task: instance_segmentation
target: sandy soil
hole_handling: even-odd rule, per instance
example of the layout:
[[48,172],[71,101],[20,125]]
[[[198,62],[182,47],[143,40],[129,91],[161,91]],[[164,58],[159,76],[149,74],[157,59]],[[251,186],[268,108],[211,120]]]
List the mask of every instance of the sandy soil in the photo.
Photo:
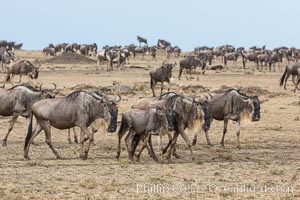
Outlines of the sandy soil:
[[[7,199],[192,199],[300,199],[300,161],[299,157],[300,147],[300,104],[299,91],[295,94],[291,91],[292,85],[290,80],[286,91],[279,87],[279,78],[283,72],[253,71],[254,65],[248,63],[246,71],[242,70],[240,61],[235,67],[231,62],[221,74],[213,71],[207,71],[206,75],[199,75],[200,81],[196,80],[195,73],[193,81],[186,80],[184,73],[182,80],[178,80],[178,65],[174,68],[171,89],[189,95],[196,93],[203,96],[207,91],[218,90],[221,86],[236,87],[258,87],[265,91],[259,96],[264,102],[261,109],[261,121],[254,123],[242,124],[241,133],[241,151],[236,148],[235,126],[233,122],[229,123],[228,132],[225,139],[225,149],[219,145],[222,134],[223,122],[213,121],[210,132],[213,147],[208,147],[203,133],[199,135],[198,144],[193,148],[196,158],[193,162],[182,138],[178,140],[178,153],[182,155],[180,159],[173,159],[174,164],[157,164],[144,152],[139,163],[128,161],[124,142],[120,161],[116,160],[117,137],[116,133],[97,133],[95,137],[96,141],[89,154],[90,158],[85,161],[79,159],[79,144],[68,144],[67,137],[67,130],[52,129],[52,140],[55,147],[62,156],[64,160],[56,160],[52,152],[45,143],[43,133],[38,136],[36,140],[38,146],[31,146],[30,153],[31,161],[24,161],[23,156],[23,147],[27,129],[25,119],[19,119],[9,138],[7,147],[0,146],[0,198]],[[119,121],[121,113],[129,108],[133,102],[142,97],[152,96],[149,87],[149,70],[159,66],[166,57],[162,52],[155,61],[146,55],[144,61],[140,58],[131,60],[125,69],[107,72],[105,65],[98,66],[94,64],[85,65],[79,64],[44,64],[41,69],[40,78],[33,84],[55,82],[61,90],[61,94],[67,94],[80,85],[87,87],[112,86],[113,80],[134,89],[128,94],[122,94],[123,99],[119,106]],[[17,58],[33,60],[37,58],[41,60],[48,59],[39,51],[16,51]],[[10,119],[0,117],[1,137],[4,137]],[[206,92],[202,90],[182,90],[187,85],[198,85],[206,87]],[[144,66],[144,69],[127,68],[131,65]],[[158,151],[156,139],[154,138],[155,149]],[[5,74],[0,74],[0,80],[4,79]],[[171,62],[180,60],[172,57]],[[159,93],[159,86],[155,92]],[[189,134],[191,140],[193,134]]]

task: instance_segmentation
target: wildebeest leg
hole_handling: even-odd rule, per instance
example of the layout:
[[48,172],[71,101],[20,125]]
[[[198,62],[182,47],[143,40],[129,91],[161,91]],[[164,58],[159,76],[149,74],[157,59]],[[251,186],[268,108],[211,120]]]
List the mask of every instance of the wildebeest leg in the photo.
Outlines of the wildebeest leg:
[[14,85],[13,83],[12,80],[15,75],[13,74],[12,74],[10,79],[10,83],[11,83],[13,87]]
[[[134,136],[134,132],[133,128],[130,128],[128,133],[125,139],[125,143],[127,148],[128,154],[129,159],[132,160],[133,160],[133,156],[134,152],[130,145],[129,146],[130,140],[130,138],[132,142],[136,140],[132,139]],[[138,143],[138,142],[137,142],[136,147]],[[139,139],[137,140],[139,141]]]
[[220,144],[224,147],[226,147],[224,145],[224,141],[225,135],[227,131],[228,119],[224,119],[224,123],[223,134]]
[[11,120],[7,133],[4,138],[3,141],[3,146],[7,146],[7,139],[9,134],[12,130],[16,121],[20,114],[16,113],[14,113]]
[[237,143],[237,148],[240,149],[240,142],[239,138],[240,134],[240,121],[239,119],[236,123],[236,129]]
[[151,78],[150,82],[151,80],[151,88],[153,95],[153,97],[156,97],[155,91],[156,81],[155,80]]
[[30,144],[32,144],[34,140],[34,139],[43,129],[38,120],[37,126],[34,130],[32,135],[29,140],[28,144],[25,150],[24,151],[24,158],[27,158],[25,159],[30,160],[29,156],[28,155],[29,150],[30,146]]
[[[88,157],[89,150],[91,145],[92,144],[94,139],[93,135],[94,134],[90,132],[86,126],[82,125],[80,126],[79,126],[82,132],[84,132],[84,134],[88,136],[89,140],[88,146],[87,147],[85,151],[84,152],[83,159],[87,159]],[[84,143],[83,141],[82,145],[83,147],[83,143]]]
[[290,75],[290,73],[287,73],[284,81],[284,88],[286,91],[286,83]]
[[70,137],[71,132],[70,134],[71,130],[72,129],[68,129],[68,140],[69,144],[72,144],[71,139],[71,135]]
[[78,139],[77,134],[75,128],[76,127],[73,127],[74,137],[74,141],[77,145],[78,143]]
[[182,67],[180,67],[179,74],[178,80],[179,79],[180,80],[181,75],[184,68]]
[[150,134],[149,133],[145,133],[145,134],[143,138],[143,144],[140,150],[140,151],[137,156],[137,162],[141,161],[140,160],[140,156],[142,152],[146,147],[149,139]]
[[148,140],[150,153],[151,157],[155,160],[154,161],[158,162],[158,158],[157,158],[153,148],[152,141],[152,136],[150,135]]
[[19,83],[21,83],[22,75],[23,74],[20,74],[19,79]]
[[59,154],[54,148],[52,144],[51,137],[51,127],[50,122],[46,121],[43,121],[40,123],[43,128],[44,128],[45,132],[45,141],[51,149],[55,155],[57,159],[61,159],[61,156]]
[[[119,159],[121,151],[121,142],[122,138],[127,131],[128,131],[128,127],[122,123],[120,129],[118,133],[118,146],[116,158]],[[126,126],[125,128],[123,127]]]
[[295,79],[295,75],[292,75],[292,80],[293,84],[296,84]]
[[162,142],[162,134],[159,134],[159,141],[160,155],[161,162],[163,162],[163,150],[164,150]]
[[164,86],[163,82],[161,82],[161,90],[160,95],[162,95],[162,93]]
[[179,133],[177,130],[174,134],[172,141],[168,150],[168,156],[167,154],[168,163],[171,163],[171,155],[173,151],[173,149],[176,143],[178,135],[179,135]]
[[296,82],[293,84],[295,85],[294,92],[295,93],[298,88],[298,84],[300,80],[300,76],[298,76]]
[[195,158],[193,153],[192,146],[190,142],[186,133],[185,133],[183,128],[180,128],[179,130],[181,135],[185,141],[191,153],[191,157],[193,161]]

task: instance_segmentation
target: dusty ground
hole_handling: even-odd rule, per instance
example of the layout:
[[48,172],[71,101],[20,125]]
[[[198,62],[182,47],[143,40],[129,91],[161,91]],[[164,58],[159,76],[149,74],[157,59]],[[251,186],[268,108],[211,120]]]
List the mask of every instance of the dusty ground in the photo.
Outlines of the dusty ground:
[[[243,124],[241,130],[241,150],[236,149],[235,125],[231,121],[225,141],[226,149],[222,148],[219,144],[221,138],[223,123],[214,121],[211,127],[210,134],[214,147],[207,147],[203,132],[199,137],[198,143],[194,148],[196,159],[191,161],[189,152],[181,137],[178,141],[178,149],[181,159],[173,159],[174,164],[157,164],[144,152],[139,163],[133,163],[128,161],[124,142],[120,162],[115,159],[117,143],[117,133],[110,134],[96,133],[96,145],[91,148],[89,161],[82,161],[79,157],[79,145],[67,143],[67,131],[53,130],[52,138],[54,145],[65,159],[57,161],[52,152],[44,142],[44,135],[40,134],[35,141],[40,145],[31,147],[30,151],[31,161],[24,161],[23,156],[23,150],[24,140],[27,129],[25,119],[19,119],[9,138],[7,147],[0,146],[0,198],[7,199],[133,199],[232,199],[300,199],[300,161],[299,157],[300,147],[300,103],[299,92],[295,94],[291,92],[292,86],[291,81],[287,82],[289,90],[285,91],[278,86],[281,72],[252,71],[254,64],[249,64],[246,71],[240,69],[240,62],[236,67],[230,63],[227,69],[220,73],[208,71],[205,76],[200,75],[200,80],[187,81],[184,76],[180,81],[176,78],[178,74],[178,66],[174,69],[171,89],[183,93],[182,87],[190,85],[200,85],[211,91],[223,86],[236,87],[258,87],[263,90],[260,98],[264,100],[261,111],[261,119],[258,123]],[[139,59],[131,59],[130,65],[142,66],[146,69],[129,69],[106,72],[106,66],[66,64],[46,64],[42,66],[39,81],[47,83],[55,82],[61,90],[61,94],[67,94],[79,85],[99,87],[100,86],[111,86],[114,80],[135,89],[129,94],[122,94],[123,100],[120,104],[119,114],[130,107],[132,103],[140,97],[151,96],[151,92],[148,86],[149,82],[149,69],[156,67],[164,60],[165,55],[161,55],[154,61],[147,57],[143,60]],[[38,51],[16,51],[17,59],[47,59]],[[1,117],[0,122],[1,137],[3,138],[10,119]],[[200,91],[184,90],[189,95]],[[279,187],[285,187],[286,191],[275,191]],[[0,74],[0,79],[4,80],[4,74]],[[248,191],[241,191],[246,186]],[[158,145],[154,139],[156,150]],[[256,194],[252,191],[256,186]],[[172,57],[171,61],[177,60]],[[203,91],[200,95],[207,93]]]

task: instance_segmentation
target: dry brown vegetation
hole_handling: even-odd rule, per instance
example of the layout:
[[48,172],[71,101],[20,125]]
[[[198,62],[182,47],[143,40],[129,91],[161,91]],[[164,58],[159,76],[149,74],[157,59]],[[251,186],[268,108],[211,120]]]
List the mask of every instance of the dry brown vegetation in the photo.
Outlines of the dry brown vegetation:
[[[90,152],[90,158],[86,161],[79,159],[79,145],[67,143],[67,131],[52,129],[52,138],[54,145],[62,155],[63,160],[56,160],[54,155],[45,143],[43,132],[36,139],[38,146],[32,146],[30,150],[31,161],[24,161],[23,156],[23,149],[24,141],[27,130],[25,119],[19,119],[9,138],[7,147],[0,146],[0,198],[7,199],[189,199],[193,198],[202,199],[300,199],[300,193],[300,122],[299,91],[295,94],[291,92],[292,86],[291,81],[287,82],[289,90],[285,91],[278,86],[282,72],[254,71],[255,65],[247,63],[247,68],[245,72],[239,63],[236,68],[230,64],[220,74],[210,70],[198,80],[187,81],[184,76],[178,81],[178,65],[173,72],[174,79],[170,85],[171,90],[188,95],[196,94],[203,95],[210,91],[222,89],[229,87],[236,87],[251,94],[258,94],[264,102],[261,109],[261,119],[258,123],[242,124],[241,131],[241,150],[236,149],[235,125],[230,121],[225,142],[225,150],[219,144],[222,133],[223,123],[214,121],[211,127],[210,134],[213,147],[208,147],[202,132],[194,149],[196,160],[191,161],[189,152],[181,138],[178,139],[178,152],[181,156],[180,160],[173,158],[174,164],[157,164],[144,152],[139,163],[128,161],[124,142],[120,162],[115,159],[117,143],[117,133],[109,134],[97,133],[95,137],[96,141]],[[55,82],[61,90],[60,94],[67,94],[73,90],[80,89],[97,88],[105,90],[118,90],[122,95],[123,99],[119,107],[119,115],[130,107],[132,103],[142,97],[152,96],[149,87],[149,70],[159,66],[166,57],[161,51],[156,61],[147,56],[144,60],[132,58],[126,69],[107,72],[105,65],[98,66],[94,64],[58,64],[44,62],[38,81],[47,83]],[[243,184],[262,187],[285,186],[293,187],[293,193],[236,193],[232,191],[211,192],[209,186],[215,185],[222,186],[242,186]],[[196,193],[189,192],[145,193],[136,193],[136,184],[161,184],[165,186],[191,186],[200,190]],[[50,58],[42,55],[41,51],[16,51],[17,59],[36,59],[45,60]],[[0,124],[1,136],[3,138],[8,125],[9,118],[0,117]],[[154,139],[155,148],[158,152],[156,139]],[[4,74],[0,74],[0,80],[4,80]]]

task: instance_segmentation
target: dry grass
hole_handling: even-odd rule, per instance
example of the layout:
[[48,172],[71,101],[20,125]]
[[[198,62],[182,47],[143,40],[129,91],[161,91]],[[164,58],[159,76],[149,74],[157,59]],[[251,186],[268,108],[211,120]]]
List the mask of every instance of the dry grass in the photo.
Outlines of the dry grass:
[[[288,84],[288,90],[279,89],[278,82],[281,72],[265,72],[253,71],[254,65],[247,63],[247,71],[241,70],[241,62],[236,68],[229,64],[226,69],[219,74],[208,70],[204,76],[199,74],[200,80],[178,80],[178,65],[174,70],[170,90],[189,95],[197,93],[201,96],[208,91],[219,90],[222,85],[229,87],[238,87],[254,95],[258,95],[265,101],[261,106],[261,119],[258,123],[242,124],[241,131],[241,150],[236,149],[235,123],[230,122],[225,140],[225,149],[219,145],[222,134],[223,122],[214,121],[211,127],[210,134],[213,147],[207,147],[203,133],[199,134],[198,144],[193,148],[196,159],[192,161],[190,157],[190,153],[180,136],[177,151],[182,159],[173,159],[174,164],[157,164],[144,152],[139,163],[128,161],[124,141],[122,145],[122,152],[120,161],[116,161],[117,138],[116,133],[98,133],[94,136],[96,145],[91,148],[89,160],[83,161],[79,159],[79,145],[73,144],[69,145],[67,141],[67,131],[52,129],[52,139],[55,147],[64,159],[56,160],[54,155],[44,141],[44,133],[40,134],[36,139],[38,146],[31,146],[30,153],[32,161],[24,161],[23,156],[23,146],[27,128],[25,119],[20,118],[9,138],[7,147],[0,146],[1,153],[0,160],[0,199],[155,199],[300,199],[300,193],[299,169],[300,163],[299,154],[300,150],[299,97],[299,92],[295,94],[289,90],[293,88],[290,80]],[[156,61],[147,56],[143,59],[131,59],[129,66],[140,66],[144,68],[127,68],[110,72],[106,72],[106,66],[71,64],[46,64],[41,67],[40,79],[36,82],[56,82],[62,94],[67,94],[73,90],[80,88],[90,89],[99,88],[113,88],[113,82],[132,88],[130,92],[122,94],[122,101],[119,106],[119,116],[141,97],[148,97],[152,95],[149,86],[149,70],[143,70],[158,67],[165,59],[165,55],[160,52]],[[248,184],[254,186],[265,186],[288,185],[294,188],[294,193],[290,194],[276,193],[258,193],[254,195],[252,193],[212,192],[207,188],[213,184],[228,186]],[[137,184],[157,184],[179,186],[189,184],[200,189],[197,193],[185,192],[151,193],[137,193]],[[42,60],[49,59],[37,51],[17,51],[16,55],[18,59]],[[0,117],[0,124],[2,138],[8,125],[8,118]],[[157,143],[154,136],[155,149],[158,153]],[[4,80],[4,74],[0,74],[0,79]],[[178,63],[178,58],[170,60]],[[188,134],[191,141],[193,134]],[[156,92],[160,92],[158,86]]]

